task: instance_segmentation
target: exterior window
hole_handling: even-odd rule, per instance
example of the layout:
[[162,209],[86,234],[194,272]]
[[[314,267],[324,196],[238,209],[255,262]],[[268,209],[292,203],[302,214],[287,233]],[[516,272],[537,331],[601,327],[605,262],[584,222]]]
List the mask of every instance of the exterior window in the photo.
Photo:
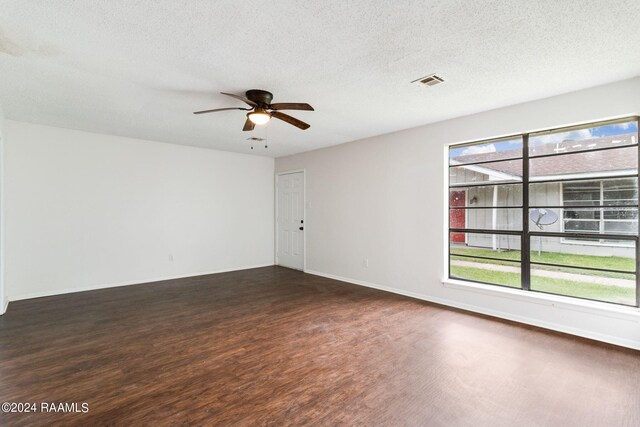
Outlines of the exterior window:
[[638,307],[639,293],[637,269],[638,221],[638,117],[568,128],[516,135],[511,137],[449,146],[449,277],[469,281],[626,305]]
[[[600,234],[615,233],[633,235],[638,235],[638,210],[621,207],[630,205],[634,206],[638,204],[638,194],[637,179],[622,179],[568,182],[563,184],[563,198],[565,207],[586,205],[603,207],[597,209],[565,209],[563,212],[564,230],[570,232],[591,232]],[[582,240],[597,242],[603,244],[609,243],[607,239],[590,238]],[[633,244],[627,240],[626,245]]]

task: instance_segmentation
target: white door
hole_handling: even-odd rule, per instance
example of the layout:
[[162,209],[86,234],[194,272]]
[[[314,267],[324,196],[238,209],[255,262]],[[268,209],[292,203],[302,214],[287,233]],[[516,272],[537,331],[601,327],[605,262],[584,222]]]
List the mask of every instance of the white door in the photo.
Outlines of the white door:
[[300,270],[304,269],[304,172],[296,172],[292,173],[277,175],[277,264],[282,266]]

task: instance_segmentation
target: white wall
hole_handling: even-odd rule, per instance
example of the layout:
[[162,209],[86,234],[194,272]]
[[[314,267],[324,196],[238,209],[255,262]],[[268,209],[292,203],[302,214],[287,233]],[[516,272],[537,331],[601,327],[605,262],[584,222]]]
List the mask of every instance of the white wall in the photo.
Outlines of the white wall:
[[[306,232],[307,272],[389,290],[421,298],[633,347],[640,348],[640,317],[636,309],[622,309],[604,313],[597,304],[574,305],[562,298],[535,300],[521,291],[508,292],[443,285],[441,280],[445,275],[445,173],[444,148],[446,144],[605,118],[640,112],[640,77],[617,83],[482,113],[319,150],[276,159],[276,172],[306,168],[307,193]],[[369,268],[364,266],[363,259],[369,259]]]
[[273,159],[36,125],[6,120],[5,125],[6,288],[9,300],[201,274],[273,264]]

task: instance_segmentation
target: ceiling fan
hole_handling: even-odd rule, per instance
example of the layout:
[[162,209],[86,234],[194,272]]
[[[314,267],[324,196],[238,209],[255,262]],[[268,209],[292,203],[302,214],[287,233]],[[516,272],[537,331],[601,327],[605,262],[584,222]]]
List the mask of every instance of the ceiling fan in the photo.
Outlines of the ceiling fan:
[[251,108],[245,108],[235,107],[206,110],[194,112],[194,114],[201,114],[221,111],[236,110],[250,111],[244,124],[243,131],[250,131],[254,129],[255,125],[264,125],[272,118],[276,118],[304,130],[308,129],[310,125],[289,115],[280,112],[280,110],[301,110],[314,111],[313,107],[306,103],[275,103],[271,104],[273,97],[272,93],[263,90],[253,89],[246,91],[245,96],[221,92],[221,94],[235,98],[248,104]]

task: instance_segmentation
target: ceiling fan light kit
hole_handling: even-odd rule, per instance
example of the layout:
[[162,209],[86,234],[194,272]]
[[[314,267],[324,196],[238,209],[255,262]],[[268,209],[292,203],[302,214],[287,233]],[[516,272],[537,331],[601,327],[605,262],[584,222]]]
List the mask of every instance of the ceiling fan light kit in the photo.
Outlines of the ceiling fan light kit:
[[194,114],[201,114],[221,111],[236,110],[250,111],[247,115],[247,117],[242,131],[252,131],[256,125],[264,125],[272,118],[278,119],[304,130],[308,129],[310,125],[285,113],[280,112],[280,110],[297,110],[314,111],[313,107],[306,103],[271,103],[273,97],[272,93],[264,90],[253,89],[246,92],[244,96],[221,92],[221,94],[235,98],[242,101],[252,108],[245,108],[235,107],[206,110],[194,112]]
[[253,112],[248,113],[247,116],[255,125],[263,125],[267,123],[270,119],[271,117],[269,113],[268,113],[264,110],[256,108],[257,109]]

